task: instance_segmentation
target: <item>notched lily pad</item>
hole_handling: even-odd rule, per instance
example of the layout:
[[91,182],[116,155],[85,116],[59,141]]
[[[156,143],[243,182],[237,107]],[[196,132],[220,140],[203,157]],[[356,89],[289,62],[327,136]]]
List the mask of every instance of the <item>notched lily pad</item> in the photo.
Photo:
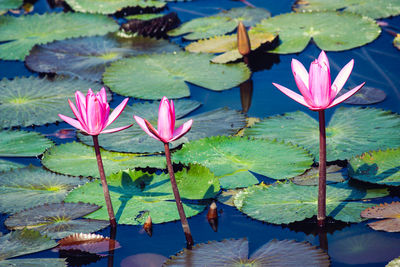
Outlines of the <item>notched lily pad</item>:
[[118,26],[113,19],[104,16],[79,13],[48,13],[41,15],[37,14],[17,17],[9,16],[4,16],[0,17],[0,42],[5,42],[0,44],[0,58],[7,60],[23,60],[29,53],[32,47],[36,44],[41,44],[73,37],[101,35],[118,30]]
[[197,244],[192,250],[185,249],[165,262],[163,266],[255,266],[298,266],[299,262],[305,266],[330,266],[329,256],[322,250],[312,246],[308,243],[304,242],[297,242],[293,240],[272,240],[262,246],[249,257],[249,253],[248,242],[246,238],[236,240],[232,239],[219,242],[213,241],[206,243]]
[[68,191],[72,190],[76,186],[82,185],[89,181],[86,179],[80,179],[52,173],[38,167],[29,166],[29,167],[13,170],[8,172],[0,173],[0,213],[13,213],[47,203],[57,203],[63,201]]
[[13,230],[26,228],[38,230],[43,235],[45,235],[53,239],[60,239],[71,235],[75,233],[88,233],[95,232],[108,226],[110,221],[108,221],[77,219],[99,209],[100,206],[82,203],[54,203],[52,204],[46,204],[18,212],[7,218],[4,222],[7,228]]
[[[366,86],[363,86],[358,92],[351,97],[344,101],[344,103],[348,104],[359,105],[368,105],[378,103],[384,101],[386,97],[386,93],[382,90]],[[350,90],[346,88],[344,88],[338,93],[337,97],[339,97],[344,94]]]
[[40,134],[36,132],[3,130],[0,130],[0,157],[32,157],[37,156],[43,153],[43,151],[52,146],[53,142]]
[[[326,171],[326,180],[327,184],[334,183],[343,182],[348,178],[346,170],[343,170],[343,168],[337,165],[328,165]],[[293,178],[293,182],[298,185],[318,185],[319,173],[319,168],[317,167],[312,167],[311,169],[307,171],[303,174],[295,177]]]
[[75,251],[77,250],[86,252],[94,254],[104,252],[110,251],[110,247],[113,250],[117,249],[121,247],[118,241],[103,236],[98,234],[75,233],[62,239],[58,241],[58,245],[53,251],[67,250],[71,250]]
[[371,183],[388,185],[393,186],[400,186],[400,146],[396,149],[389,149],[382,151],[374,151],[362,154],[362,155],[354,157],[350,159],[348,168],[349,170],[349,174],[351,178]]
[[79,12],[88,13],[113,14],[122,9],[130,7],[149,8],[163,8],[166,4],[166,2],[162,0],[117,0],[119,1],[111,0],[103,0],[99,1],[87,0],[65,0],[70,7],[74,10]]
[[[189,82],[194,84],[211,90],[218,91],[229,89],[250,78],[250,71],[246,65],[242,63],[221,65],[209,63],[213,55],[203,54],[195,54],[187,52],[176,52],[178,53],[142,55],[137,57],[123,59],[113,63],[106,70],[103,76],[103,81],[113,91],[121,95],[144,99],[160,99],[164,96],[171,98],[179,98],[186,97],[190,95],[189,89],[185,82]],[[143,77],[150,77],[144,80]]]
[[400,232],[400,202],[394,202],[390,203],[386,203],[371,207],[361,212],[361,216],[365,218],[374,219],[385,219],[369,223],[368,224],[372,229],[376,230],[380,230],[388,232]]
[[109,34],[104,36],[74,38],[36,46],[31,50],[29,56],[26,57],[26,64],[28,68],[34,71],[44,73],[54,73],[71,75],[83,79],[94,81],[100,81],[106,66],[113,62],[127,57],[139,55],[146,53],[155,53],[179,51],[180,47],[165,40],[159,39],[148,38],[140,36],[126,38],[120,37],[116,34]]
[[[47,168],[55,172],[77,176],[87,176],[99,178],[99,173],[94,148],[81,143],[73,142],[55,146],[45,152],[42,159],[42,164]],[[135,168],[139,167],[144,168],[150,167],[155,168],[164,169],[166,165],[165,161],[165,157],[157,155],[145,156],[137,154],[112,152],[101,149],[101,154],[103,161],[105,171],[107,175],[120,170],[130,168]]]
[[[400,116],[389,111],[372,108],[347,108],[341,107],[336,109],[329,123],[326,128],[327,142],[327,161],[344,160],[371,150],[391,148],[400,146]],[[267,118],[245,130],[245,136],[283,140],[307,148],[315,157],[316,162],[319,158],[319,130],[317,121],[305,113],[298,111],[277,116]]]

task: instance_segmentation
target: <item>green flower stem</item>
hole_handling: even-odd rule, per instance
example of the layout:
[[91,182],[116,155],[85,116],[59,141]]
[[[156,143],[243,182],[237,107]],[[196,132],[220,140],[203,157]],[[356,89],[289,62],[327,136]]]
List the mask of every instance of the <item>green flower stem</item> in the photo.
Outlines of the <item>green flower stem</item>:
[[104,195],[108,213],[110,222],[111,228],[115,228],[117,224],[116,221],[111,201],[107,183],[105,175],[104,169],[100,152],[98,140],[98,136],[97,135],[93,135],[93,140],[96,156],[99,171],[103,190]]
[[171,156],[169,148],[169,143],[164,143],[166,159],[167,163],[168,170],[170,177],[171,184],[175,199],[182,226],[185,236],[187,244],[187,249],[191,249],[194,243],[192,236],[186,216],[183,207],[176,181],[171,160]]
[[318,212],[317,219],[319,227],[324,227],[325,223],[326,215],[326,140],[325,117],[324,110],[319,110],[319,124],[320,138],[319,161],[319,171],[318,206]]

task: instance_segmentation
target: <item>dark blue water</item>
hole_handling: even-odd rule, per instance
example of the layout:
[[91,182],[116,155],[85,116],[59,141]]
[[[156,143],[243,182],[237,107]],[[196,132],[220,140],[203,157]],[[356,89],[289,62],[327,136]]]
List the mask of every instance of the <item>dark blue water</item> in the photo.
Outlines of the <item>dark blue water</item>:
[[[346,86],[352,87],[365,81],[367,86],[384,90],[387,95],[386,101],[372,106],[400,113],[400,53],[392,44],[393,36],[383,31],[379,38],[372,43],[359,48],[341,52],[327,52],[331,65],[332,77],[336,76],[340,68],[353,58],[355,62],[355,66]],[[206,211],[188,220],[196,243],[202,243],[211,240],[222,240],[226,238],[237,238],[248,237],[250,248],[250,254],[265,243],[272,239],[294,239],[298,241],[307,241],[316,246],[320,246],[320,240],[325,234],[318,235],[313,223],[299,223],[288,226],[273,225],[260,222],[247,217],[232,207],[217,202],[220,212],[218,233],[213,231],[206,220]],[[400,233],[393,234],[373,231],[364,223],[359,224],[334,224],[326,235],[328,251],[332,261],[332,266],[382,266],[400,254]],[[296,88],[290,67],[291,58],[296,58],[307,66],[321,51],[311,42],[304,51],[298,54],[278,55],[261,64],[265,68],[252,74],[253,91],[251,107],[248,111],[249,117],[264,117],[299,110],[309,113],[316,118],[316,113],[311,111],[287,97],[270,84],[276,82],[292,89]],[[172,222],[153,226],[153,234],[151,238],[141,231],[141,227],[118,225],[117,238],[122,247],[115,251],[114,266],[120,266],[121,261],[128,256],[141,253],[156,253],[167,257],[176,253],[186,246],[180,222]],[[223,92],[215,92],[190,84],[191,98],[204,104],[192,114],[196,114],[225,106],[242,111],[239,86]],[[169,3],[166,12],[175,11],[183,22],[199,17],[216,13],[223,9],[243,6],[242,2],[223,0],[198,0],[184,3]],[[0,61],[0,77],[13,78],[17,76],[36,75],[25,68],[23,62]],[[290,12],[292,1],[260,0],[251,0],[255,6],[267,8],[273,15]],[[35,13],[60,11],[60,9],[52,10],[45,0],[40,0],[35,5]],[[33,130],[48,134],[66,126],[62,123],[57,126],[53,125],[37,127]],[[44,251],[26,257],[59,257],[58,252]],[[16,161],[40,165],[40,159],[13,159]],[[400,18],[383,19],[395,27],[400,27]],[[109,262],[106,256],[90,266],[106,266]],[[376,202],[389,202],[400,199],[395,196],[382,199]],[[121,97],[114,94],[112,107],[121,101]],[[56,143],[68,142],[74,139],[63,140],[51,137]],[[109,228],[98,233],[109,236]],[[328,120],[335,108],[327,111]],[[184,46],[178,37],[173,40]],[[0,226],[3,233],[7,232],[4,226]]]

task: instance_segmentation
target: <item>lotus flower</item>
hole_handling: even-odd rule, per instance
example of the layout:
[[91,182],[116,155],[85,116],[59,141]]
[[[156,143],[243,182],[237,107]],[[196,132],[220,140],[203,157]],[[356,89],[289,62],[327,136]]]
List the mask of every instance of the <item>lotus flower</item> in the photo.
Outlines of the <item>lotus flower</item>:
[[123,130],[132,126],[132,123],[131,125],[105,130],[121,113],[125,107],[129,98],[125,98],[113,111],[109,116],[110,108],[107,99],[106,90],[103,88],[95,95],[91,89],[89,89],[85,99],[85,97],[82,92],[78,91],[75,92],[75,97],[77,108],[74,105],[71,100],[68,99],[69,104],[73,112],[77,119],[74,119],[64,115],[58,114],[59,117],[72,126],[92,136],[102,133],[110,133]]
[[159,106],[158,127],[157,131],[147,120],[137,116],[134,116],[134,118],[141,128],[150,136],[157,140],[167,143],[171,142],[180,138],[188,132],[191,128],[192,120],[186,122],[177,129],[175,129],[175,111],[173,101],[168,101],[167,97],[164,96],[161,101]]
[[323,110],[334,106],[344,101],[356,93],[366,83],[364,82],[336,99],[335,98],[346,82],[353,68],[354,62],[353,58],[347,65],[345,65],[341,70],[334,81],[332,85],[331,84],[329,61],[324,51],[322,51],[317,59],[312,62],[308,73],[304,66],[297,59],[292,59],[291,67],[297,85],[302,95],[300,95],[285,87],[275,83],[272,84],[285,94],[302,105],[306,106],[312,110]]

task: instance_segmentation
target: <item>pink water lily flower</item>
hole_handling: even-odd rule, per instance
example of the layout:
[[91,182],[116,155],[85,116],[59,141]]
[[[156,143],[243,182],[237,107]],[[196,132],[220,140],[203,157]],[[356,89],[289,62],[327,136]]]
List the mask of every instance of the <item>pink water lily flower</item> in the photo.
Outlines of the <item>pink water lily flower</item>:
[[134,118],[141,128],[150,136],[157,140],[167,143],[171,142],[180,138],[188,132],[191,128],[193,120],[188,121],[183,124],[179,128],[175,129],[175,111],[173,101],[168,101],[167,97],[164,96],[161,101],[159,107],[158,125],[157,130],[146,120],[138,116],[134,116]]
[[69,104],[76,118],[76,119],[60,114],[57,115],[66,122],[76,128],[92,136],[102,133],[110,133],[123,130],[132,126],[132,124],[126,126],[105,130],[121,113],[125,107],[129,98],[125,98],[113,111],[109,116],[110,108],[107,99],[106,91],[103,87],[98,94],[94,94],[90,88],[86,96],[86,98],[81,91],[75,91],[75,98],[77,109],[74,105],[72,101],[68,99]]
[[339,92],[343,87],[351,73],[354,63],[353,59],[346,65],[341,70],[331,86],[330,68],[328,59],[324,51],[322,51],[317,59],[312,62],[308,73],[304,66],[297,59],[292,59],[291,68],[297,85],[302,95],[300,95],[285,87],[275,83],[272,84],[278,88],[278,89],[291,98],[301,104],[313,110],[323,110],[334,106],[344,101],[356,93],[365,83],[365,82],[357,86],[348,92],[337,98],[336,97]]

